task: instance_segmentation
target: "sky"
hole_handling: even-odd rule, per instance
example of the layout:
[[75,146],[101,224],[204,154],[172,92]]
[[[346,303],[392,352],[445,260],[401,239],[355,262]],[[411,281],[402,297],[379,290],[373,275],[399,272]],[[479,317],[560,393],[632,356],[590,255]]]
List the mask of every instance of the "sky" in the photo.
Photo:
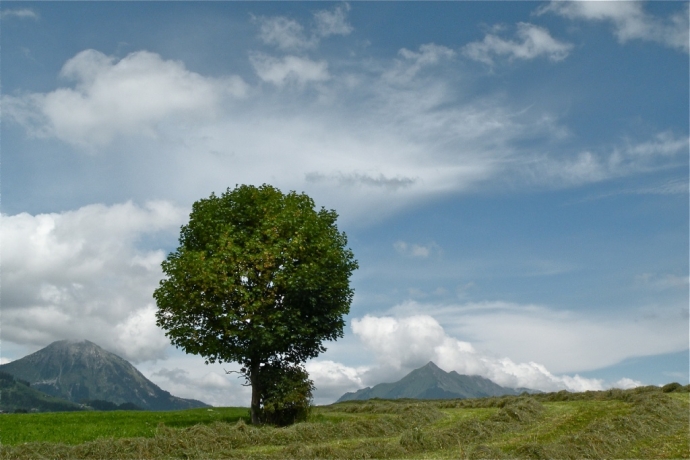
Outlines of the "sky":
[[315,403],[329,404],[348,391],[398,379],[431,360],[446,371],[485,376],[504,386],[577,391],[689,382],[689,47],[687,2],[351,2],[2,2],[0,9],[2,108],[0,148],[1,362],[16,360],[59,339],[89,340],[131,361],[147,378],[172,393],[218,406],[249,406],[249,390],[237,376],[235,363],[204,365],[204,358],[175,349],[155,322],[153,292],[163,275],[159,264],[175,248],[194,201],[242,184],[267,185],[309,194],[321,208],[335,209],[359,267],[350,280],[355,293],[342,339],[326,343],[327,351],[305,365],[316,385]]

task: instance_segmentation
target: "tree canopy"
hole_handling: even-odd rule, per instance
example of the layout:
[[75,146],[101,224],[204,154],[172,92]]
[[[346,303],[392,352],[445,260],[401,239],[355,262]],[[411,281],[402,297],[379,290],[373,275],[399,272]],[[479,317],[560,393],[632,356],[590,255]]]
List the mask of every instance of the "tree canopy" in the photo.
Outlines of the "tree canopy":
[[269,185],[258,187],[242,185],[219,196],[213,195],[194,203],[188,224],[182,227],[178,247],[162,264],[165,277],[154,294],[158,307],[157,324],[165,330],[172,343],[186,352],[201,355],[209,362],[238,362],[252,385],[252,422],[258,421],[261,390],[261,367],[278,363],[298,365],[326,350],[322,342],[343,337],[344,318],[354,295],[348,280],[357,266],[352,251],[347,248],[347,238],[336,226],[337,212],[323,208],[316,210],[313,200],[305,194],[285,193]]

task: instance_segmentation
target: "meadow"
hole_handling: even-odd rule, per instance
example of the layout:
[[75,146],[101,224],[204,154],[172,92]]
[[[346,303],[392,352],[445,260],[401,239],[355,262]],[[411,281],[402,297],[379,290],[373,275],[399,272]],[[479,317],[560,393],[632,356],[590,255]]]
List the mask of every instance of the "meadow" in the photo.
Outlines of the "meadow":
[[0,459],[137,458],[244,458],[248,459],[297,458],[602,458],[690,458],[690,386],[671,388],[667,386],[579,393],[558,392],[545,394],[458,400],[382,400],[354,401],[313,408],[308,421],[283,428],[247,425],[247,408],[219,408],[164,412],[132,411],[66,413],[0,414]]

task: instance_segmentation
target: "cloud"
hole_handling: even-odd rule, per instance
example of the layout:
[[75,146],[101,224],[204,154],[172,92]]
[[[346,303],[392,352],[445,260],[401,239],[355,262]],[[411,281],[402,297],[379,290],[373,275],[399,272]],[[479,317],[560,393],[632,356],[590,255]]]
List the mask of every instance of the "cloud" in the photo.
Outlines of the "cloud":
[[543,56],[554,62],[560,61],[566,58],[573,46],[567,43],[560,42],[552,37],[547,29],[531,24],[522,22],[517,24],[517,41],[506,40],[492,34],[487,34],[482,42],[473,42],[463,46],[463,54],[471,59],[492,65],[494,56],[506,57],[511,60],[516,59],[530,60]]
[[304,27],[296,21],[285,17],[280,16],[278,17],[258,17],[253,19],[259,24],[259,38],[266,44],[275,46],[282,50],[296,50],[315,47],[317,43],[313,38],[308,38],[305,34]]
[[508,358],[499,358],[480,353],[468,342],[461,341],[447,335],[442,327],[433,317],[426,315],[418,315],[402,318],[366,316],[352,321],[353,332],[376,357],[380,367],[408,371],[422,366],[431,360],[447,371],[454,370],[461,374],[482,376],[504,386],[516,388],[521,387],[551,391],[566,389],[573,391],[595,390],[602,389],[603,381],[573,376],[554,376],[544,366],[534,362],[516,363]]
[[13,17],[20,19],[32,19],[36,20],[40,17],[32,9],[22,8],[23,9],[2,10],[0,13],[0,18],[4,19]]
[[611,388],[628,389],[635,388],[641,386],[643,386],[643,383],[629,378],[623,378],[613,384]]
[[202,356],[187,354],[179,350],[171,350],[166,360],[162,361],[149,361],[141,363],[138,368],[146,377],[163,389],[178,397],[196,399],[216,407],[249,407],[251,397],[251,387],[243,386],[245,379],[236,373],[226,373],[226,371],[238,371],[240,366],[234,363],[212,364],[205,364]]
[[657,133],[651,140],[639,142],[627,141],[602,152],[586,151],[577,152],[574,156],[562,155],[560,158],[554,155],[541,154],[525,158],[522,165],[517,167],[522,170],[524,177],[531,177],[534,182],[546,185],[556,182],[566,186],[571,186],[602,181],[613,178],[643,173],[680,165],[675,159],[688,152],[689,139],[685,136],[677,136],[670,132]]
[[342,186],[350,187],[359,185],[368,187],[381,188],[393,191],[413,185],[416,180],[408,177],[387,177],[382,174],[374,176],[368,174],[356,173],[345,174],[341,172],[334,173],[330,175],[326,175],[318,172],[312,172],[305,175],[306,182],[321,183],[325,182],[336,183]]
[[109,144],[116,136],[147,135],[156,137],[157,125],[171,118],[184,117],[189,124],[196,118],[207,119],[217,113],[222,104],[229,99],[241,97],[246,94],[247,87],[240,77],[234,76],[219,79],[203,77],[187,70],[181,62],[167,61],[157,54],[144,51],[135,52],[118,61],[96,50],[86,50],[79,53],[64,64],[60,76],[75,83],[73,88],[62,88],[43,94],[7,95],[3,97],[3,109],[6,115],[23,125],[35,136],[44,137],[52,136],[74,145],[85,147],[97,147]]
[[88,339],[135,362],[163,357],[169,341],[155,324],[155,309],[152,293],[162,276],[160,264],[164,257],[163,250],[139,247],[140,238],[168,233],[176,234],[186,214],[168,202],[147,202],[141,207],[130,202],[110,206],[91,205],[63,213],[3,215],[1,229],[3,271],[2,310],[3,341],[42,347],[56,340],[69,339]]
[[[454,193],[467,193],[490,188],[532,186],[563,188],[680,165],[682,154],[687,152],[687,138],[666,131],[650,139],[627,140],[614,147],[595,146],[571,153],[560,145],[569,135],[557,116],[534,108],[514,107],[504,95],[470,96],[451,83],[444,72],[453,70],[455,78],[462,78],[451,49],[428,42],[415,50],[402,49],[389,59],[351,62],[346,73],[326,61],[293,55],[277,57],[255,52],[248,57],[261,81],[252,87],[238,77],[212,78],[188,71],[183,64],[146,51],[135,52],[118,61],[94,50],[83,51],[65,63],[61,76],[74,80],[74,86],[43,93],[16,94],[2,98],[5,117],[19,122],[31,134],[59,140],[116,158],[124,171],[141,171],[135,188],[142,198],[153,195],[187,203],[236,183],[270,183],[285,190],[307,191],[319,204],[338,210],[343,219],[366,224],[434,197]],[[549,147],[526,148],[536,141]]]
[[312,360],[305,365],[310,378],[314,381],[316,389],[315,396],[315,402],[318,404],[326,404],[331,403],[336,400],[346,392],[353,391],[364,387],[364,382],[361,376],[369,369],[366,367],[358,367],[354,368],[329,360]]
[[613,24],[614,33],[621,44],[634,39],[656,42],[688,53],[689,47],[689,41],[688,6],[685,2],[683,9],[664,19],[653,16],[644,11],[644,4],[640,2],[600,2],[596,1],[566,2],[555,1],[538,9],[536,14],[543,14],[549,12],[571,19],[578,19],[592,21],[605,21]]
[[636,280],[640,285],[652,287],[659,290],[674,289],[682,289],[687,290],[690,283],[690,277],[686,276],[680,276],[673,274],[661,274],[645,273],[636,277]]
[[326,37],[334,35],[348,35],[353,31],[353,27],[347,22],[347,14],[350,9],[349,3],[345,3],[336,7],[331,10],[321,10],[314,13],[314,18],[316,22],[316,29],[315,33],[320,37]]
[[252,18],[259,25],[258,37],[265,44],[274,46],[283,51],[303,51],[316,48],[319,44],[321,39],[335,35],[349,35],[354,28],[347,22],[347,14],[350,9],[349,3],[337,6],[330,10],[319,10],[314,13],[314,30],[308,35],[303,25],[293,19],[282,16],[267,17],[261,16]]
[[427,258],[434,253],[440,253],[441,249],[437,244],[433,242],[427,245],[411,244],[405,242],[401,240],[398,240],[392,245],[398,253],[405,256],[419,258]]
[[507,357],[516,362],[538,362],[554,373],[569,373],[589,371],[611,366],[629,358],[669,353],[688,350],[687,306],[674,304],[626,310],[625,314],[620,316],[552,309],[536,305],[524,305],[507,302],[484,302],[444,305],[407,301],[391,309],[390,313],[398,317],[404,317],[422,312],[431,315],[453,334],[472,343],[476,348]]
[[420,45],[418,51],[412,51],[402,47],[397,54],[404,59],[396,61],[395,66],[384,73],[383,78],[394,83],[406,83],[413,79],[422,69],[435,66],[440,64],[444,61],[453,59],[456,54],[452,49],[431,43]]
[[250,60],[257,74],[261,80],[280,86],[290,82],[294,82],[300,84],[305,84],[309,82],[321,82],[329,79],[328,64],[324,61],[313,61],[309,59],[295,56],[286,56],[282,58],[276,58],[260,53],[254,53],[250,55]]

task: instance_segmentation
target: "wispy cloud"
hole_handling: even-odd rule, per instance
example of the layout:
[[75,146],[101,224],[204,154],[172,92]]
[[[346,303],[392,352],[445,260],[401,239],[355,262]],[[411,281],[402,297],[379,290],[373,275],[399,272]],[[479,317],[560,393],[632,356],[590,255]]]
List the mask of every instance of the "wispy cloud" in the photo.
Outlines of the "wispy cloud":
[[549,4],[538,9],[536,14],[554,13],[567,18],[594,21],[604,21],[613,24],[614,33],[618,39],[622,43],[632,40],[642,40],[656,42],[685,52],[689,52],[689,40],[688,5],[686,1],[677,4],[684,5],[681,10],[666,18],[660,18],[647,13],[642,2],[610,2],[588,1],[568,2],[554,1]]
[[312,32],[308,33],[304,26],[295,20],[284,16],[260,17],[253,17],[254,22],[259,25],[259,39],[264,43],[284,51],[302,51],[316,48],[319,44],[321,39],[336,35],[349,35],[354,28],[347,22],[347,15],[350,9],[350,5],[346,3],[327,10],[319,10],[314,13],[314,26]]
[[[140,169],[139,162],[146,158],[159,163],[166,174],[155,174],[143,186],[168,187],[166,177],[184,177],[172,193],[182,202],[227,187],[228,183],[273,183],[280,188],[305,190],[347,218],[356,216],[377,219],[438,194],[476,191],[484,187],[519,186],[568,187],[656,170],[679,164],[688,144],[688,138],[665,131],[651,139],[627,140],[614,147],[595,146],[572,153],[558,147],[568,129],[554,113],[514,107],[505,95],[467,97],[444,74],[455,64],[453,50],[430,42],[414,50],[403,49],[389,59],[351,63],[346,72],[325,60],[293,55],[277,57],[255,52],[248,56],[260,80],[255,86],[235,75],[217,78],[189,71],[181,62],[164,59],[159,55],[142,50],[119,60],[94,50],[85,50],[66,62],[60,75],[67,84],[47,93],[19,93],[3,96],[3,116],[22,125],[31,135],[57,139],[94,153],[120,155],[130,169]],[[550,147],[523,148],[535,139]],[[141,155],[128,155],[131,147],[130,142]],[[425,72],[445,65],[444,72]]]
[[328,37],[334,35],[349,35],[353,30],[353,26],[347,22],[347,15],[350,9],[350,5],[346,3],[329,10],[321,10],[314,13],[314,18],[316,22],[316,29],[315,33],[320,37]]
[[462,50],[464,55],[471,59],[492,65],[495,57],[504,57],[510,60],[518,59],[529,60],[541,57],[545,57],[554,62],[560,61],[566,58],[573,46],[567,43],[561,42],[552,37],[547,29],[531,24],[522,22],[517,24],[516,40],[506,40],[494,34],[487,34],[481,42],[475,42],[465,45]]
[[393,191],[413,185],[417,179],[406,177],[387,177],[382,174],[374,175],[362,173],[351,173],[347,174],[340,172],[327,175],[322,173],[312,172],[305,175],[306,181],[312,183],[321,183],[325,182],[336,183],[342,186],[355,186],[359,185],[368,187],[381,188],[387,189]]
[[8,18],[29,19],[37,20],[39,17],[37,13],[32,10],[27,8],[21,9],[11,9],[7,10],[7,9],[0,11],[0,18],[4,19]]
[[392,245],[399,254],[406,256],[418,258],[427,258],[432,255],[441,253],[441,249],[434,241],[426,245],[416,244],[411,244],[401,240],[398,240]]
[[251,53],[250,60],[257,74],[261,80],[280,86],[293,82],[300,84],[305,84],[309,82],[318,82],[327,80],[331,77],[328,72],[328,64],[324,61],[314,61],[309,59],[296,56],[286,56],[282,58],[276,58],[260,53]]

